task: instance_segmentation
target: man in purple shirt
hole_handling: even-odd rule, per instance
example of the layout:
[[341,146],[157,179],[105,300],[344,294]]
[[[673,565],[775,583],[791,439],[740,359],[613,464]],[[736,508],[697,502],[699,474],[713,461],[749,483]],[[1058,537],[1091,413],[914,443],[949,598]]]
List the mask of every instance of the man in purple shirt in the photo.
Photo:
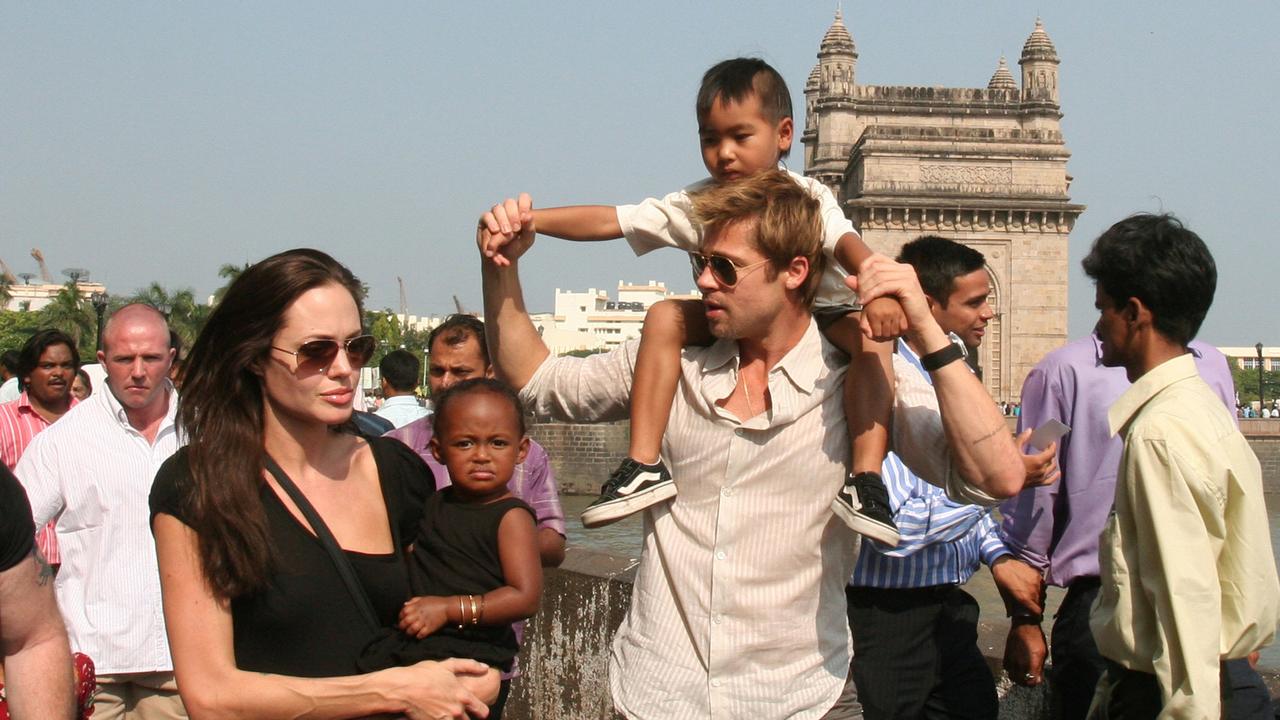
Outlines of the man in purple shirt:
[[[1058,460],[1062,478],[1053,485],[1026,490],[1001,505],[1003,539],[1015,556],[1043,574],[1043,582],[1068,589],[1053,624],[1051,692],[1055,718],[1085,718],[1104,664],[1090,631],[1088,614],[1099,589],[1099,539],[1112,507],[1123,439],[1110,433],[1106,411],[1130,385],[1123,368],[1102,366],[1100,341],[1095,333],[1049,353],[1028,375],[1022,387],[1019,432],[1055,418],[1072,429],[1060,442]],[[1012,595],[1028,596],[1039,591],[1001,586],[1001,591],[1011,608],[1012,621],[1005,652],[1005,667],[1015,684],[1039,685],[1047,649],[1040,614],[1010,602]],[[1234,385],[1226,358],[1214,347],[1194,340],[1189,345],[1200,374],[1231,410],[1235,405]],[[1244,661],[1228,663],[1237,691],[1257,676]]]
[[[428,383],[433,395],[463,380],[474,377],[493,377],[487,349],[483,322],[470,315],[454,314],[433,330],[428,337],[429,371]],[[538,443],[532,441],[525,462],[517,466],[508,487],[514,495],[531,506],[537,515],[537,537],[542,564],[546,567],[557,567],[564,559],[566,530],[557,488],[547,453]],[[434,415],[428,415],[385,434],[405,443],[425,460],[434,474],[437,490],[452,484],[447,469],[432,456],[429,445],[433,432]]]

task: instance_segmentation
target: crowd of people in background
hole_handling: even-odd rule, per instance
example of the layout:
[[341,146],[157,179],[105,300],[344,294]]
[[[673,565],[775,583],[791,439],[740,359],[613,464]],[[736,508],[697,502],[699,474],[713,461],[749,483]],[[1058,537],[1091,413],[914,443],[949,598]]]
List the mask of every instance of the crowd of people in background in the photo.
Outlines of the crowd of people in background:
[[1238,418],[1257,419],[1267,419],[1280,418],[1280,399],[1275,399],[1268,405],[1262,405],[1261,410],[1253,405],[1255,404],[1236,404],[1236,415]]
[[[1194,338],[1213,300],[1217,269],[1204,241],[1172,216],[1139,214],[1118,222],[1097,238],[1082,265],[1095,286],[1096,330],[1049,354],[1029,373],[1018,400],[993,402],[969,362],[993,317],[984,255],[954,240],[927,234],[904,245],[895,259],[869,252],[825,186],[777,168],[795,134],[784,80],[762,60],[734,59],[708,70],[695,108],[707,180],[639,205],[535,209],[528,194],[498,202],[477,223],[486,318],[454,315],[430,333],[426,364],[401,349],[379,359],[381,406],[368,413],[360,400],[359,374],[378,349],[362,324],[361,285],[345,265],[317,249],[281,251],[248,267],[228,287],[188,351],[155,307],[133,302],[110,314],[96,356],[103,379],[94,387],[72,338],[45,328],[5,356],[0,421],[0,622],[5,711],[18,718],[325,717],[500,718],[522,671],[517,661],[525,623],[538,609],[544,570],[564,561],[566,525],[550,457],[527,436],[526,415],[587,424],[628,418],[645,429],[582,519],[590,527],[644,512],[643,546],[630,604],[609,648],[608,679],[614,708],[627,718],[996,718],[996,681],[978,644],[979,605],[963,588],[982,564],[989,566],[1010,620],[1003,661],[1012,683],[1032,687],[1049,681],[1055,718],[1272,718],[1270,699],[1254,664],[1280,622],[1280,593],[1257,460],[1237,427],[1238,407],[1225,357]],[[572,240],[626,238],[639,254],[664,245],[686,250],[702,301],[654,308],[641,339],[590,357],[552,356],[526,312],[519,266],[539,229]],[[1067,591],[1048,636],[1043,629],[1047,585]],[[432,405],[416,398],[424,376]]]

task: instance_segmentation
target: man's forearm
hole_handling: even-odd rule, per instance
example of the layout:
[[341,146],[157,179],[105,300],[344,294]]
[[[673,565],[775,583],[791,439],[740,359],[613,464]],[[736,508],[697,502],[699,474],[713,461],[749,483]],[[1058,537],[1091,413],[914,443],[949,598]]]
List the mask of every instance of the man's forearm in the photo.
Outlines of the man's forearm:
[[[1022,489],[1025,479],[1025,470],[1015,443],[999,410],[977,376],[962,362],[955,361],[931,373],[943,427],[957,472],[970,485],[995,498],[1011,497]],[[920,332],[919,344],[924,355],[945,347],[950,339],[935,325]]]
[[547,347],[527,314],[518,273],[518,262],[508,267],[498,267],[487,261],[482,261],[486,333],[490,355],[497,375],[518,390],[525,386],[549,354]]
[[537,532],[537,541],[541,563],[543,567],[557,567],[564,561],[566,541],[565,537],[555,530],[550,528],[539,528]]

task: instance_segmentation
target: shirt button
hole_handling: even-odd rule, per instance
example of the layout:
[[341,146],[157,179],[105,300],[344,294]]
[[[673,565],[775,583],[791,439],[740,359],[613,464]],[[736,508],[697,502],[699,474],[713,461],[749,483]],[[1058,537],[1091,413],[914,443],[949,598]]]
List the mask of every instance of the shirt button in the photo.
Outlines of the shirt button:
[[731,488],[726,487],[722,489],[722,494],[725,498],[731,496],[733,492]]
[[735,430],[735,435],[739,436],[737,437],[742,437],[744,433],[744,430],[740,429],[736,429],[738,430]]
[[713,624],[717,624],[717,625],[721,624],[723,620],[723,615],[716,613],[712,615],[712,620]]
[[714,687],[720,687],[722,682],[718,679],[712,679],[711,684]]
[[723,551],[717,551],[715,555],[716,559],[720,560],[724,560],[726,557],[726,553]]

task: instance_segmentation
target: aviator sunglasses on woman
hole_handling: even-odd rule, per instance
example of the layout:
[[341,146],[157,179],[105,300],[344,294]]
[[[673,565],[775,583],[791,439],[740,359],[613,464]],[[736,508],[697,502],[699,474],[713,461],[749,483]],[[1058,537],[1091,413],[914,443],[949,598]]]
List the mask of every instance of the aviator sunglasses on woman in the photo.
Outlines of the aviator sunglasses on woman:
[[743,266],[738,265],[728,258],[720,255],[709,255],[693,252],[689,253],[695,281],[700,277],[704,269],[709,266],[714,279],[723,286],[731,289],[735,287],[741,279],[755,269],[769,262],[769,259]]
[[295,352],[276,346],[271,348],[295,356],[299,369],[305,366],[328,367],[336,357],[340,347],[345,350],[351,366],[362,367],[369,361],[376,347],[376,339],[371,335],[362,335],[342,341],[327,339],[312,340],[302,344]]

